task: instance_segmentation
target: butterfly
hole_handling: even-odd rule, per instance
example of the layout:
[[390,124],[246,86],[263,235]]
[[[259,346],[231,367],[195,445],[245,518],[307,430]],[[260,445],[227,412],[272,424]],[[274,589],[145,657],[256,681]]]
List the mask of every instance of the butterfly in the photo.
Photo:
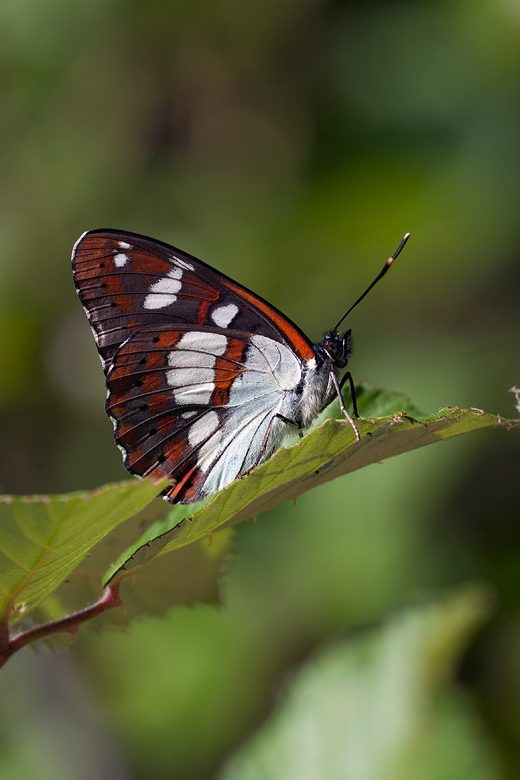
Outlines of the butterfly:
[[104,229],[85,232],[73,247],[72,260],[74,282],[94,335],[105,374],[107,390],[106,411],[114,425],[114,434],[128,472],[143,477],[170,477],[170,485],[162,494],[171,503],[190,503],[211,495],[269,458],[290,431],[303,431],[336,396],[359,442],[359,432],[342,399],[342,388],[349,382],[354,416],[358,416],[354,384],[349,370],[340,377],[352,351],[351,329],[340,335],[338,326],[384,274],[407,242],[408,233],[376,278],[334,328],[315,344],[288,318],[267,301],[200,260],[161,241],[123,231]]

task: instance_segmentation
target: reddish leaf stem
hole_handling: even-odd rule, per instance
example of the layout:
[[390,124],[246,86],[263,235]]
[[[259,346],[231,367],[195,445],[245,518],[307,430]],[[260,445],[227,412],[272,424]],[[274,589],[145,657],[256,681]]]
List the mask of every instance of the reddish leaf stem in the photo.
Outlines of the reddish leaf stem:
[[0,667],[2,667],[12,655],[23,647],[30,643],[56,633],[69,632],[75,639],[79,626],[83,623],[101,614],[109,609],[124,605],[119,596],[120,584],[125,574],[106,586],[100,599],[92,605],[64,618],[34,627],[10,637],[6,627],[0,619]]

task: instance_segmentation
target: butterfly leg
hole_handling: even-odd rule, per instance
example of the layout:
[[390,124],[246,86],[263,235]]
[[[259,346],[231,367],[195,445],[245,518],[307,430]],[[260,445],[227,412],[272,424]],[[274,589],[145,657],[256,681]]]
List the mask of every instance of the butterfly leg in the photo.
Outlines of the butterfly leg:
[[339,384],[340,389],[341,391],[347,380],[349,383],[353,407],[353,414],[355,418],[359,417],[357,406],[357,401],[355,387],[351,373],[349,371],[344,374]]
[[[349,422],[355,434],[357,443],[361,440],[358,429],[353,419],[346,409],[344,403],[342,395],[341,386],[334,371],[330,371],[330,375],[336,391],[341,411]],[[353,381],[349,371],[342,380],[342,384],[347,377],[350,383],[351,391],[353,390]],[[353,399],[354,413],[357,417],[357,406],[355,402],[355,392],[353,392]]]
[[281,414],[277,413],[275,416],[287,424],[298,429],[298,433],[300,438],[302,438],[303,434],[301,425],[297,422],[288,418]]

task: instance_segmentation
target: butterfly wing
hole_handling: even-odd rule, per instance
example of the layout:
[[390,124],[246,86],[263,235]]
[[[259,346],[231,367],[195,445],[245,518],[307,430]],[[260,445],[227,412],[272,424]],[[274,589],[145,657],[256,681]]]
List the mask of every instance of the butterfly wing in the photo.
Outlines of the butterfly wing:
[[119,231],[103,230],[84,234],[74,248],[72,260],[76,287],[90,322],[104,367],[108,390],[106,410],[114,423],[116,442],[123,452],[127,470],[141,476],[171,476],[173,485],[165,494],[169,501],[190,502],[214,493],[267,457],[279,443],[287,426],[275,416],[284,394],[299,384],[305,362],[315,358],[311,343],[297,327],[267,302],[197,259],[159,241]]
[[225,329],[229,327],[247,333],[258,333],[283,343],[294,351],[302,361],[315,357],[311,343],[299,328],[280,312],[261,298],[203,262],[167,244],[136,234],[112,230],[95,230],[84,234],[75,245],[72,256],[73,273],[75,285],[90,322],[104,364],[109,362],[121,344],[138,329],[164,323],[195,324]]

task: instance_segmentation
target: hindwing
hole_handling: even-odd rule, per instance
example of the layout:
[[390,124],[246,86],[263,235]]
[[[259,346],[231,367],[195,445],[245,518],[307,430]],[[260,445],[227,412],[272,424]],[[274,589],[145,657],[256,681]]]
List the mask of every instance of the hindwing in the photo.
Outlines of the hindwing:
[[107,373],[107,412],[114,422],[116,441],[124,453],[125,465],[130,472],[142,476],[172,476],[173,486],[165,493],[170,501],[190,502],[214,493],[254,466],[277,447],[286,426],[275,416],[285,391],[295,388],[302,376],[301,363],[287,347],[264,336],[188,325],[173,327],[163,324],[158,327],[140,330],[125,342],[114,355]]

